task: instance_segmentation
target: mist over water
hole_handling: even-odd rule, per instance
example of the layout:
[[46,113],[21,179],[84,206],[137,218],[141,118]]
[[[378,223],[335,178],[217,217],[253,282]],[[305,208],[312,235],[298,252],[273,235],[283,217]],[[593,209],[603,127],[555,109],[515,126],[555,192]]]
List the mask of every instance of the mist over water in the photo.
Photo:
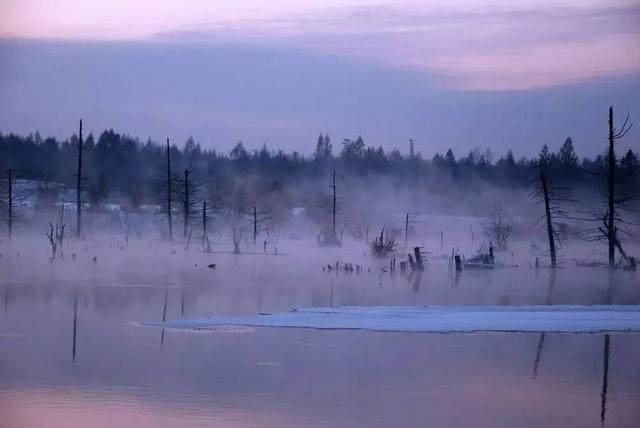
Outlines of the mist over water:
[[[350,305],[447,305],[640,304],[640,292],[635,272],[576,266],[569,258],[606,258],[604,249],[571,239],[563,248],[563,269],[534,268],[535,250],[529,239],[514,239],[508,251],[496,251],[498,261],[515,267],[496,269],[468,269],[455,273],[449,265],[452,248],[470,258],[481,244],[482,217],[430,215],[415,224],[407,244],[423,246],[429,262],[421,276],[389,271],[389,258],[373,258],[365,239],[344,238],[342,248],[318,247],[313,227],[296,217],[284,227],[277,245],[269,243],[265,252],[261,235],[255,248],[250,239],[242,241],[240,254],[233,254],[230,234],[222,224],[209,254],[194,235],[190,244],[178,238],[172,245],[160,239],[159,231],[138,238],[134,232],[107,232],[87,226],[83,240],[67,239],[63,258],[50,262],[45,234],[30,230],[1,242],[1,320],[0,418],[10,426],[104,426],[391,426],[565,426],[570,422],[585,426],[601,426],[605,334],[444,334],[251,328],[224,328],[196,331],[141,327],[144,321],[205,318],[211,316],[287,312],[295,308]],[[633,427],[640,416],[640,375],[637,369],[640,341],[636,334],[610,334],[606,426]],[[360,274],[327,269],[337,262],[364,266]],[[86,225],[109,224],[100,214],[87,213]],[[396,256],[404,259],[402,238]]]
[[640,107],[639,0],[520,2],[461,2],[318,0],[314,2],[235,0],[173,2],[100,0],[86,2],[0,1],[0,428],[117,427],[277,427],[638,428],[640,424],[640,156],[636,123]]
[[[570,214],[556,217],[558,269],[551,269],[548,236],[533,174],[539,161],[504,156],[495,162],[477,150],[457,160],[451,152],[428,161],[411,151],[408,157],[365,146],[361,139],[344,141],[340,158],[331,156],[328,137],[320,135],[314,160],[264,149],[251,155],[239,143],[229,156],[202,150],[192,139],[179,151],[107,131],[84,146],[85,168],[79,194],[66,174],[77,159],[78,137],[61,143],[36,137],[2,136],[5,169],[2,195],[4,231],[0,243],[0,421],[9,427],[70,426],[355,426],[562,427],[576,423],[582,426],[634,427],[640,418],[640,337],[629,329],[588,334],[532,333],[414,333],[229,326],[188,329],[172,328],[171,321],[284,313],[300,308],[354,306],[427,306],[624,305],[638,309],[640,288],[629,258],[640,253],[635,211],[628,215],[622,244],[626,257],[617,249],[614,267],[607,267],[608,246],[582,235],[592,222],[577,218],[582,209],[602,209],[603,156],[578,164],[569,139],[558,155],[541,152],[555,163],[551,183],[572,184],[571,197],[556,203]],[[620,163],[620,172],[634,172],[636,155],[630,151]],[[39,175],[22,172],[35,165],[48,165]],[[79,230],[77,197],[82,211]]]

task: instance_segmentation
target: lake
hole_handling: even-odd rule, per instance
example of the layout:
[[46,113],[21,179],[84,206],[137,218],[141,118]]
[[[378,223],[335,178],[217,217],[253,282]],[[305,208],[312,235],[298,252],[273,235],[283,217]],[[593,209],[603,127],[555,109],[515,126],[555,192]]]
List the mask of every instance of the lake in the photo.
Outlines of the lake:
[[[372,260],[357,247],[318,250],[314,245],[284,244],[278,254],[205,254],[175,246],[173,252],[158,242],[133,241],[126,249],[114,241],[107,246],[88,243],[66,251],[65,259],[49,264],[43,255],[20,253],[4,246],[0,278],[0,427],[166,427],[170,426],[261,427],[301,426],[314,427],[406,426],[463,427],[636,427],[640,421],[640,334],[472,333],[468,334],[392,333],[281,328],[225,328],[199,332],[143,327],[140,322],[289,311],[293,308],[350,305],[435,305],[640,304],[640,289],[636,274],[597,268],[536,269],[519,259],[518,268],[467,270],[456,276],[435,250],[420,280],[381,270],[388,262]],[[326,272],[321,268],[338,260],[364,264],[363,273]],[[215,261],[216,269],[205,267]]]

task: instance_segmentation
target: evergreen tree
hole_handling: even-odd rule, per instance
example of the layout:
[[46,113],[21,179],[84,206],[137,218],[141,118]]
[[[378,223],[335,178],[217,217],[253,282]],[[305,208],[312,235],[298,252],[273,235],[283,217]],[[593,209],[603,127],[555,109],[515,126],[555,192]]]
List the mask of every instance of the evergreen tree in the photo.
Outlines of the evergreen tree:
[[318,138],[314,155],[314,159],[318,161],[325,161],[330,159],[333,157],[332,150],[332,146],[329,135],[327,134],[324,135],[321,133]]
[[578,165],[578,157],[574,149],[573,143],[571,138],[567,138],[563,144],[558,154],[559,162],[562,168],[566,170],[571,170],[575,169]]

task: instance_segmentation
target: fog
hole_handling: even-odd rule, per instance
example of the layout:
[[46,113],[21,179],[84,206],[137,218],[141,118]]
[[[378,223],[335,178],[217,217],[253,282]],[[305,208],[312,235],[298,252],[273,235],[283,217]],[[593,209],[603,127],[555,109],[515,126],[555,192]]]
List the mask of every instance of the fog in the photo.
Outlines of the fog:
[[[203,181],[198,195],[215,207],[216,192],[229,195],[210,214],[206,238],[198,214],[190,219],[185,236],[179,198],[172,202],[173,239],[169,240],[166,201],[151,192],[137,209],[114,187],[105,199],[83,203],[82,236],[76,238],[76,194],[70,189],[59,191],[55,199],[44,199],[42,183],[22,177],[14,186],[20,200],[11,237],[4,231],[0,244],[1,294],[0,361],[0,419],[16,426],[39,426],[45,420],[51,426],[156,426],[163,424],[186,426],[386,426],[397,423],[404,426],[444,425],[469,426],[565,426],[570,420],[584,426],[633,426],[639,417],[640,378],[634,368],[640,352],[638,335],[627,333],[568,335],[550,333],[468,334],[385,333],[237,327],[194,331],[142,326],[145,322],[290,312],[294,308],[356,306],[480,305],[484,306],[640,304],[636,271],[606,268],[607,245],[580,237],[586,222],[563,218],[559,268],[550,270],[545,232],[538,221],[544,210],[530,194],[536,185],[509,187],[475,179],[466,185],[441,172],[404,178],[339,168],[336,177],[336,227],[340,246],[324,245],[318,234],[331,228],[333,168],[327,167],[315,176],[298,175],[280,182],[284,191],[265,191],[257,184],[270,179],[235,168],[222,188]],[[494,245],[486,233],[489,214],[500,207],[513,228],[505,249],[495,248],[495,264],[482,269],[469,265],[457,272],[451,256],[461,255],[465,262]],[[564,208],[574,213],[603,204],[599,187],[588,184],[576,189]],[[392,258],[402,262],[419,246],[426,257],[424,271],[390,269]],[[377,257],[371,243],[382,230],[397,243],[394,251]],[[64,237],[54,256],[47,234],[56,223],[65,225]],[[637,228],[622,242],[628,255],[638,255]],[[253,205],[260,214],[255,245],[253,241]],[[144,179],[166,184],[151,167]],[[604,370],[603,349],[611,355]],[[363,269],[346,270],[348,263]],[[87,189],[82,200],[92,200]],[[603,383],[612,391],[603,394]]]
[[[178,237],[171,243],[162,239],[166,215],[139,215],[127,234],[117,214],[85,212],[83,239],[73,238],[73,209],[65,213],[68,235],[58,257],[51,261],[46,224],[59,210],[37,214],[8,240],[1,241],[2,307],[0,416],[11,425],[38,426],[43,419],[52,425],[155,426],[161,423],[185,426],[346,426],[422,426],[426,423],[463,426],[563,426],[570,420],[585,426],[600,426],[603,335],[520,334],[456,335],[224,328],[199,334],[140,326],[141,322],[286,312],[294,308],[351,305],[449,305],[640,304],[640,295],[636,273],[599,267],[576,267],[573,259],[607,260],[603,244],[588,245],[574,237],[564,241],[562,269],[535,268],[532,263],[539,254],[530,243],[544,244],[543,235],[531,226],[534,205],[512,206],[512,215],[519,220],[508,250],[497,252],[498,261],[519,266],[452,272],[449,259],[452,249],[472,257],[482,245],[483,212],[491,205],[457,204],[445,197],[427,202],[375,179],[349,185],[342,185],[355,195],[353,205],[342,195],[344,208],[351,216],[366,210],[359,227],[369,227],[372,235],[382,227],[400,226],[403,211],[431,210],[416,217],[407,244],[423,246],[429,262],[420,276],[388,271],[389,257],[374,258],[365,237],[357,240],[346,229],[341,247],[319,247],[316,241],[317,224],[308,218],[293,216],[282,226],[280,238],[263,249],[265,233],[261,231],[255,248],[248,233],[243,235],[239,254],[233,254],[232,234],[223,217],[212,221],[212,250],[205,253],[195,233],[188,249],[186,241]],[[613,334],[608,381],[612,392],[607,400],[606,423],[612,426],[633,426],[640,416],[638,403],[640,379],[634,369],[640,350],[637,334]],[[323,266],[337,262],[364,265],[363,272],[324,271]],[[495,201],[502,193],[487,187],[476,200]],[[638,254],[637,241],[625,243],[628,252]],[[402,234],[396,257],[404,258]],[[476,235],[472,241],[468,226],[473,226]],[[384,413],[370,410],[382,406]]]

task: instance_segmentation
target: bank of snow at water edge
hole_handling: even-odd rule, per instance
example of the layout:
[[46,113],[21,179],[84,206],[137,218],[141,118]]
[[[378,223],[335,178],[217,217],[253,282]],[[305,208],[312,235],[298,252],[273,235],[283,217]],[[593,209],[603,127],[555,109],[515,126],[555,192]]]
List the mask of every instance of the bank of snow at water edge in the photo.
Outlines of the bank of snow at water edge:
[[355,306],[297,309],[288,313],[230,317],[214,317],[198,320],[177,320],[161,322],[147,322],[143,325],[181,329],[203,329],[227,326],[310,328],[316,329],[359,330],[394,332],[432,332],[437,333],[460,332],[552,332],[581,333],[610,332],[640,332],[640,306],[605,305],[599,306],[555,305],[542,305],[538,306],[424,306],[420,307],[398,306]]

